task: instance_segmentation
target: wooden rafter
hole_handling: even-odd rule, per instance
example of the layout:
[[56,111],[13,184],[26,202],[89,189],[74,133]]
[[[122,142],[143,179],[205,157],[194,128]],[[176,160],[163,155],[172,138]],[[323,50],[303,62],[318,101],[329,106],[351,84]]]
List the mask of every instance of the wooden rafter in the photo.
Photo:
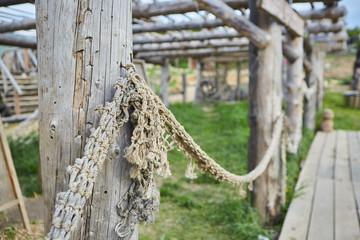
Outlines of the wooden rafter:
[[222,20],[228,26],[232,27],[239,32],[242,36],[247,37],[250,41],[252,43],[258,48],[263,49],[269,44],[271,40],[270,35],[252,23],[244,16],[237,15],[233,9],[220,0],[197,0],[198,4],[204,9],[213,14],[218,18]]
[[258,0],[257,3],[258,7],[266,12],[277,20],[287,28],[288,32],[292,35],[298,36],[302,36],[304,31],[304,21],[298,13],[294,11],[289,3],[285,1],[273,0]]

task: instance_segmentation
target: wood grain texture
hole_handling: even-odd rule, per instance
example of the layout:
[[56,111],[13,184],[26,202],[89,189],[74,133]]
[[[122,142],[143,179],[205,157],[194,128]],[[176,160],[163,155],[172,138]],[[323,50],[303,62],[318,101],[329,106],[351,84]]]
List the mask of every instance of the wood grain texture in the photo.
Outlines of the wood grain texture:
[[350,172],[350,161],[349,146],[347,132],[339,130],[338,137],[338,141],[336,150],[335,173],[335,206],[334,204],[335,212],[335,240],[346,239],[360,239],[360,231],[359,220],[357,214],[357,209],[355,200],[354,195],[353,186],[351,181]]
[[319,162],[322,155],[327,149],[324,149],[327,137],[326,133],[318,132],[315,137],[312,143],[306,159],[305,164],[303,168],[300,173],[298,181],[295,188],[296,193],[300,196],[293,199],[291,203],[288,211],[286,215],[279,239],[280,240],[304,240],[307,238],[308,226],[311,214],[312,205],[312,201],[314,193],[317,171]]
[[[271,141],[274,124],[281,115],[282,89],[282,52],[281,27],[269,16],[264,12],[258,9],[255,1],[249,0],[250,14],[250,20],[264,31],[271,36],[271,44],[262,50],[257,49],[255,45],[250,44],[249,57],[249,102],[248,106],[249,112],[248,121],[250,128],[250,135],[248,139],[248,171],[251,171],[261,160]],[[272,220],[278,216],[280,209],[281,193],[284,189],[280,189],[281,183],[281,162],[278,150],[275,154],[268,166],[266,171],[254,182],[253,202],[263,219]]]
[[300,15],[292,9],[291,5],[287,2],[286,1],[270,0],[258,0],[257,3],[258,8],[259,8],[265,11],[270,15],[280,22],[280,23],[284,25],[292,36],[302,36],[304,32],[304,21]]
[[[115,90],[113,85],[119,76],[125,73],[123,66],[132,61],[131,0],[119,1],[67,1],[36,1],[36,7],[37,19],[39,99],[40,150],[45,210],[45,231],[49,231],[51,215],[54,209],[55,193],[66,190],[68,175],[65,168],[82,154],[86,138],[90,134],[90,129],[97,126],[99,117],[94,110],[100,105],[104,105],[106,101],[110,101]],[[130,164],[123,157],[125,147],[130,144],[132,126],[128,124],[122,128],[116,144],[111,149],[102,169],[98,176],[94,187],[93,194],[87,202],[81,221],[73,239],[116,239],[115,226],[119,220],[116,209],[116,205],[127,191],[130,182],[129,173]],[[138,238],[135,233],[134,239]]]

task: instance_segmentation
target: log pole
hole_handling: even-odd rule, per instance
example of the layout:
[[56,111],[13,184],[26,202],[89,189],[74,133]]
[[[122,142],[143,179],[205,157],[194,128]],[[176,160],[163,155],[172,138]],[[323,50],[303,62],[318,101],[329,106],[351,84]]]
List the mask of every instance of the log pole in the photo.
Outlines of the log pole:
[[[281,117],[282,87],[282,73],[281,26],[277,24],[275,20],[265,13],[257,8],[256,1],[249,0],[250,14],[250,20],[264,31],[271,36],[271,44],[264,49],[258,49],[252,44],[250,44],[249,57],[249,99],[248,108],[249,113],[248,120],[250,128],[250,135],[248,139],[248,171],[250,171],[258,165],[268,148],[272,138],[272,134],[275,122]],[[279,216],[280,210],[281,197],[284,190],[281,186],[281,163],[279,153],[281,151],[277,151],[269,164],[266,171],[254,182],[254,189],[252,193],[252,202],[259,212],[263,220],[268,221],[273,221]]]
[[169,72],[169,59],[165,59],[164,63],[165,64],[161,65],[161,94],[162,100],[165,106],[169,106],[169,92],[168,88]]
[[[38,52],[39,129],[41,168],[43,179],[44,210],[45,214],[45,233],[49,230],[54,209],[55,197],[57,192],[67,190],[67,181],[69,176],[66,170],[67,166],[73,163],[76,158],[82,157],[86,139],[90,134],[90,130],[98,126],[99,116],[95,111],[98,106],[104,106],[106,101],[110,101],[115,91],[113,86],[119,76],[125,76],[124,66],[132,61],[132,31],[131,0],[111,1],[41,1],[36,1]],[[86,202],[83,214],[75,233],[71,239],[119,239],[114,228],[120,220],[117,211],[117,205],[128,190],[131,180],[129,174],[131,165],[124,159],[124,149],[130,145],[133,126],[128,123],[120,129],[120,134],[111,148],[94,184],[93,193]],[[131,239],[137,239],[136,231]]]
[[[289,123],[289,128],[288,136],[289,138],[288,151],[292,153],[296,153],[298,149],[302,136],[302,126],[303,102],[302,81],[303,59],[302,57],[298,57],[295,61],[291,62],[289,61],[288,65],[287,80],[285,86],[285,114]],[[301,56],[303,55],[303,37],[289,37],[289,43],[297,53]]]

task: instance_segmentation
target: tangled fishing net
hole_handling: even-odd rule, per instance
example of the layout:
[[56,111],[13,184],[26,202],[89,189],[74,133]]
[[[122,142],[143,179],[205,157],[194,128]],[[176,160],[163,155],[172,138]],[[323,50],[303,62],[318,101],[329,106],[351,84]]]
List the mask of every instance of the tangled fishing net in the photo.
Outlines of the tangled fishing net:
[[86,143],[83,157],[75,160],[75,164],[66,168],[70,176],[68,191],[57,193],[55,209],[52,220],[52,226],[45,239],[69,239],[76,228],[81,216],[86,200],[91,196],[96,177],[106,158],[109,148],[115,141],[120,132],[120,129],[130,118],[135,128],[131,140],[131,145],[125,150],[125,157],[132,165],[130,176],[133,180],[126,194],[122,198],[117,207],[120,220],[115,229],[119,239],[130,239],[138,221],[149,223],[154,221],[154,212],[158,210],[160,202],[160,195],[156,187],[154,179],[154,173],[164,177],[171,175],[166,152],[175,147],[182,151],[190,159],[185,175],[190,178],[197,178],[193,170],[196,166],[203,171],[208,172],[217,179],[235,184],[240,186],[240,195],[245,192],[241,186],[245,183],[251,183],[264,172],[276,148],[279,144],[282,130],[283,118],[281,117],[276,121],[272,141],[262,160],[254,170],[243,176],[233,174],[227,171],[218,164],[203,151],[175,118],[173,114],[164,106],[160,99],[148,86],[144,80],[136,72],[134,65],[126,65],[126,77],[118,79],[115,85],[116,90],[112,101],[99,108],[100,119],[98,128],[92,130],[90,136]]

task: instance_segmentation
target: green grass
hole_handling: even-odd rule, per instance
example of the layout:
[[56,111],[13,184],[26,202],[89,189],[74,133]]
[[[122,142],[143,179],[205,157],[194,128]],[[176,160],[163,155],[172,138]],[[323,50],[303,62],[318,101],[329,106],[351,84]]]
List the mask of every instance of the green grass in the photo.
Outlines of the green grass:
[[41,193],[41,189],[38,185],[38,170],[39,148],[39,140],[37,132],[33,132],[26,136],[21,137],[15,140],[10,137],[8,140],[17,174],[23,194],[27,197],[33,197],[35,192],[39,194]]
[[[353,130],[360,130],[360,110],[358,109],[351,108],[345,105],[345,101],[344,96],[342,92],[334,92],[327,89],[324,96],[323,103],[323,108],[329,108],[334,111],[335,115],[334,122],[334,129]],[[321,113],[317,113],[317,123],[319,124],[321,120]]]
[[[271,237],[274,231],[269,227],[261,226],[257,211],[249,205],[248,199],[241,199],[238,193],[239,189],[229,184],[220,182],[206,174],[197,171],[198,178],[194,180],[185,179],[184,174],[188,160],[182,153],[175,150],[168,152],[168,157],[173,175],[167,179],[156,179],[163,184],[160,186],[161,200],[160,210],[156,215],[155,225],[146,226],[140,225],[140,240],[156,239],[257,239],[258,234]],[[205,111],[199,106],[191,104],[171,104],[171,110],[180,122],[196,141],[208,154],[229,171],[239,174],[245,174],[247,170],[247,138],[249,134],[249,128],[247,124],[247,101],[231,104],[221,103],[205,107],[210,110]]]

